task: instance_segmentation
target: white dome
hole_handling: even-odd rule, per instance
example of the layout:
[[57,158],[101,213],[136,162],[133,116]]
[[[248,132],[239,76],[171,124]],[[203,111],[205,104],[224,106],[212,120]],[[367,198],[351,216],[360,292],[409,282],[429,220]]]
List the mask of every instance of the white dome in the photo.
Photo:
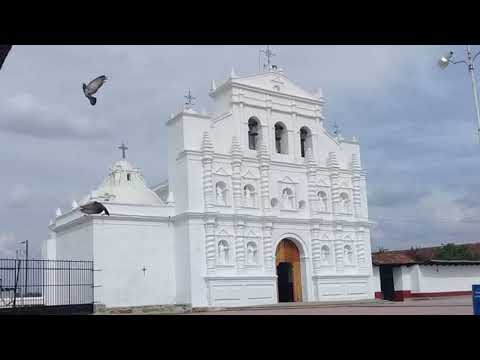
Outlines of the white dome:
[[130,204],[153,205],[163,205],[163,202],[156,193],[147,187],[143,177],[138,169],[133,167],[127,160],[123,159],[114,163],[110,170],[110,172],[98,189],[93,191],[81,201],[84,203],[95,200],[102,202],[109,202]]

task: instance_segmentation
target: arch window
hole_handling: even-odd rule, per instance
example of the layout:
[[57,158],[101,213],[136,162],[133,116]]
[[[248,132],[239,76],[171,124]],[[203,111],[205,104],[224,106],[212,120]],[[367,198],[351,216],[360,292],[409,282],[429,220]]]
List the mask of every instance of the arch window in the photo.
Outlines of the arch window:
[[312,148],[312,139],[311,132],[309,128],[304,126],[300,130],[300,135],[301,153],[301,157],[305,157],[306,155],[307,150]]
[[255,117],[251,117],[248,121],[248,137],[249,149],[253,150],[257,150],[259,137],[260,127],[259,121]]
[[275,141],[276,151],[277,153],[286,154],[288,153],[288,135],[286,126],[280,122],[277,122],[274,127],[275,133]]

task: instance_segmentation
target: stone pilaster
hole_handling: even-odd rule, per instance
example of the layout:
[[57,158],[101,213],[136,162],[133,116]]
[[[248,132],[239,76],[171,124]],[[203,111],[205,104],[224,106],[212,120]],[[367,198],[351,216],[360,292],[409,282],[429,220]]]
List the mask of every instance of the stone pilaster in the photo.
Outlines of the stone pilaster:
[[313,225],[311,228],[311,232],[312,254],[312,258],[314,274],[315,275],[319,274],[320,270],[321,258],[321,245],[319,236],[320,234],[320,230],[318,225]]
[[338,213],[339,209],[339,200],[340,202],[339,193],[339,165],[336,156],[335,152],[330,152],[327,161],[327,166],[330,171],[331,188],[332,198],[332,207],[334,213]]
[[243,219],[238,219],[235,225],[235,256],[237,268],[237,272],[242,272],[244,268],[245,260],[244,234],[245,228],[245,223]]
[[243,153],[237,138],[235,135],[232,139],[231,154],[232,158],[231,162],[232,170],[232,189],[234,205],[235,209],[241,208],[242,204],[241,174],[242,160]]
[[342,227],[337,227],[337,228],[334,234],[334,245],[335,257],[336,269],[337,273],[339,272],[343,272],[343,232],[341,228]]
[[354,173],[352,177],[353,193],[353,203],[354,213],[356,217],[361,217],[361,205],[360,182],[361,179],[360,174],[361,170],[359,160],[357,155],[353,153],[352,157],[351,168]]
[[313,210],[313,205],[317,202],[316,189],[316,169],[317,165],[313,156],[312,148],[307,148],[305,156],[305,162],[307,174],[307,182],[308,200],[310,205],[310,209]]
[[203,181],[204,203],[206,211],[214,206],[213,175],[212,176],[213,170],[213,146],[207,131],[205,131],[203,136],[202,145],[202,154],[203,176]]
[[270,209],[270,185],[269,181],[270,157],[269,153],[266,146],[264,142],[262,141],[260,148],[258,152],[259,170],[260,174],[260,189],[261,205],[263,210]]
[[274,266],[274,258],[272,240],[272,236],[273,224],[271,223],[265,223],[263,226],[263,236],[264,256],[265,270],[267,273],[269,272],[273,273],[274,269],[273,264]]
[[365,261],[365,234],[363,230],[362,228],[362,230],[358,231],[356,235],[355,247],[356,247],[357,260],[359,265],[359,267],[364,267]]
[[206,252],[207,274],[211,275],[215,273],[216,261],[216,254],[215,231],[215,225],[216,227],[215,216],[205,218],[205,228],[206,248]]

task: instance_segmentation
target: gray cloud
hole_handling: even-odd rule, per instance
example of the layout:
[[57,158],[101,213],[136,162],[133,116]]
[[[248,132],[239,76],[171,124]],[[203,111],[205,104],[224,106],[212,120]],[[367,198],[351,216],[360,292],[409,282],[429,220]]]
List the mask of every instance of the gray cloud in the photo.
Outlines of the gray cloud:
[[[130,147],[127,155],[132,162],[141,168],[148,183],[153,185],[166,177],[166,159],[167,143],[165,121],[184,101],[183,95],[190,89],[196,98],[196,107],[210,109],[212,104],[207,92],[212,79],[220,81],[227,77],[233,66],[240,76],[258,71],[258,46],[14,46],[0,76],[0,142],[7,151],[1,154],[0,201],[0,245],[28,238],[32,244],[32,251],[47,234],[47,224],[57,207],[69,208],[73,198],[78,199],[100,183],[112,163],[119,158],[118,143],[124,139]],[[447,46],[274,46],[275,60],[295,83],[309,90],[321,87],[327,100],[326,113],[328,128],[336,119],[346,137],[358,136],[362,147],[362,164],[368,171],[368,183],[370,215],[377,224],[371,233],[374,246],[400,248],[415,245],[430,245],[450,241],[461,242],[476,241],[479,229],[474,220],[480,212],[477,165],[480,161],[470,85],[464,68],[453,67],[444,72],[436,68],[436,57],[451,48]],[[81,91],[81,83],[105,73],[111,80],[101,89],[96,107],[90,106]]]
[[72,113],[64,106],[56,104],[48,104],[43,102],[37,97],[29,93],[21,93],[0,101],[0,130],[37,137],[48,138],[60,138],[64,137],[73,138],[104,138],[109,136],[110,131],[106,125],[84,116]]

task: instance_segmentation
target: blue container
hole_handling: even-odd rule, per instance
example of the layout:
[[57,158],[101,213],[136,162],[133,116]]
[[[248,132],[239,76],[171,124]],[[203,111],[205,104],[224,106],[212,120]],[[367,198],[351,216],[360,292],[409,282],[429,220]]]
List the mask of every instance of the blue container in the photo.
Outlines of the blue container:
[[472,285],[472,295],[474,315],[479,316],[480,316],[480,285]]

